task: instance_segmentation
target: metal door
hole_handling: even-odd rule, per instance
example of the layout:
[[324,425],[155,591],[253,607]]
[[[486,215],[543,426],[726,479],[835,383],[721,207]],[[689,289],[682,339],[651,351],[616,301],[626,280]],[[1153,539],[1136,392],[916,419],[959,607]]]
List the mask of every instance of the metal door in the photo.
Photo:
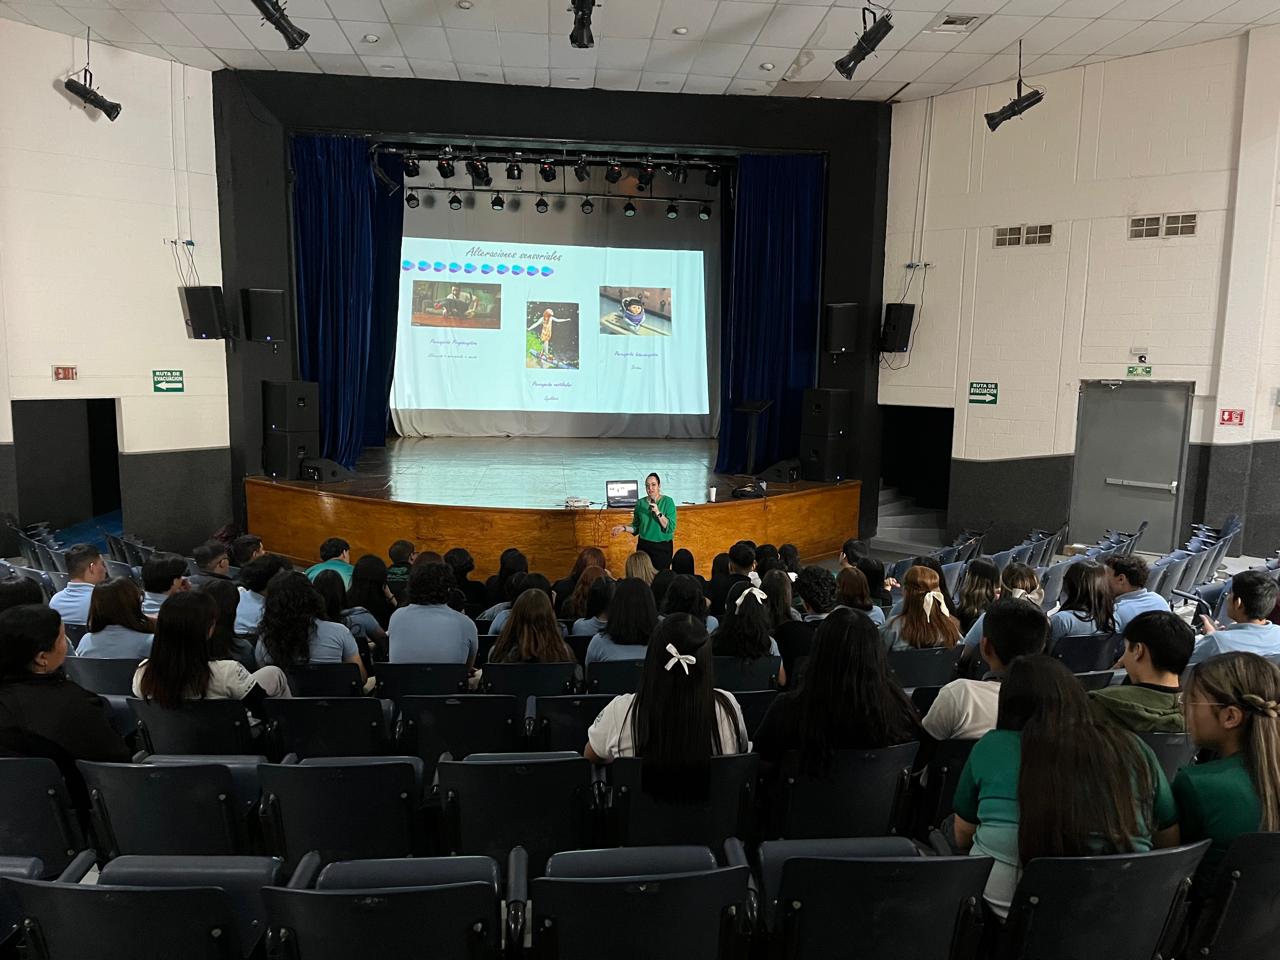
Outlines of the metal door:
[[1144,520],[1150,521],[1140,548],[1149,551],[1167,551],[1174,546],[1182,500],[1193,382],[1156,382],[1103,380],[1080,383],[1070,519],[1071,541],[1090,543],[1102,536],[1108,528],[1132,531]]

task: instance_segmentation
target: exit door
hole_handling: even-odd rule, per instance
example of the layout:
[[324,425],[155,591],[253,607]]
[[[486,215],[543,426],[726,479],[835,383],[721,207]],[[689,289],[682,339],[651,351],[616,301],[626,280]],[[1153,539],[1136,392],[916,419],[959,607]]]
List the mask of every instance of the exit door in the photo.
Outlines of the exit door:
[[1070,538],[1076,542],[1092,543],[1110,528],[1133,532],[1144,519],[1150,522],[1141,545],[1144,550],[1166,552],[1174,547],[1182,501],[1193,382],[1109,381],[1084,381],[1080,386],[1070,520]]

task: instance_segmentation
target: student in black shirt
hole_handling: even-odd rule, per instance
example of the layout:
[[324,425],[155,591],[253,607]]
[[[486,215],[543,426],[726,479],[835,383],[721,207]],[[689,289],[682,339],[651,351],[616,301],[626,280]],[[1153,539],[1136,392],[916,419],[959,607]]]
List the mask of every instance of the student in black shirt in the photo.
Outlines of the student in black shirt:
[[730,548],[728,555],[727,573],[723,576],[717,576],[713,566],[713,577],[708,594],[711,601],[711,613],[718,618],[724,615],[726,597],[733,586],[738,583],[750,583],[750,574],[755,568],[756,556],[755,547],[746,541],[739,541]]
[[391,562],[387,569],[387,585],[398,603],[403,603],[407,589],[410,570],[417,557],[416,547],[412,542],[405,540],[397,540],[388,548],[388,556]]

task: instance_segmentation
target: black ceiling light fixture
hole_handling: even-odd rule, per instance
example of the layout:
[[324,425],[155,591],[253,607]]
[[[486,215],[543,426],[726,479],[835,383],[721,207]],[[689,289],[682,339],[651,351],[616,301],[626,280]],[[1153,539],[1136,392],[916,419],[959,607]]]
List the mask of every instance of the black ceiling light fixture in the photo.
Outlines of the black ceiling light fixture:
[[404,161],[404,176],[407,178],[415,178],[419,176],[420,172],[420,165],[418,159],[414,157],[406,157]]
[[516,181],[520,180],[522,175],[522,168],[516,158],[512,158],[508,163],[506,167],[506,174],[508,179]]
[[558,177],[558,166],[555,158],[545,158],[538,163],[538,171],[539,175],[544,182],[549,183],[554,182]]
[[448,205],[450,209],[456,211],[462,208],[463,204],[462,198],[456,193],[452,193],[448,200]]
[[285,41],[289,50],[296,50],[302,48],[309,39],[309,33],[293,24],[277,0],[251,0],[266,22],[272,25]]
[[655,169],[651,159],[647,158],[637,167],[637,188],[641,190],[646,190],[651,187],[655,173]]
[[586,157],[584,155],[575,163],[573,168],[575,176],[578,182],[586,182],[590,176],[590,168]]
[[669,174],[676,183],[682,185],[688,182],[688,169],[686,163],[679,162],[669,168]]
[[699,210],[698,215],[700,221],[709,221],[712,215],[712,211],[710,205],[702,205]]
[[411,191],[407,191],[405,197],[405,203],[408,208],[413,209],[417,209],[420,204],[420,200],[416,193]]
[[571,7],[574,17],[573,26],[569,35],[570,42],[573,47],[583,49],[594,47],[594,38],[591,27],[593,9],[596,5],[595,0],[571,0]]
[[721,176],[719,167],[712,165],[707,167],[705,175],[705,184],[709,187],[714,187],[719,185]]
[[606,181],[611,184],[616,184],[622,178],[622,168],[617,160],[610,160],[606,166],[605,175]]
[[635,205],[632,201],[628,200],[623,209],[624,216],[629,217],[633,217],[637,214],[637,209]]
[[1024,93],[1024,83],[1022,75],[1022,44],[1019,40],[1018,69],[1016,95],[1014,99],[999,109],[985,114],[985,119],[990,130],[994,132],[1005,121],[1021,115],[1027,110],[1041,102],[1046,97],[1043,89],[1032,87]]
[[869,6],[862,9],[864,31],[847,54],[834,62],[835,69],[847,80],[852,79],[853,74],[859,64],[876,49],[879,44],[893,28],[890,13],[882,8],[882,12],[878,16]]
[[442,152],[437,160],[436,167],[441,178],[445,180],[451,179],[456,174],[454,159],[450,149],[446,148],[445,152]]
[[466,160],[466,169],[468,173],[474,181],[486,187],[492,185],[492,178],[489,172],[487,162],[482,158],[478,157],[474,157]]
[[540,214],[544,214],[548,212],[549,206],[548,202],[543,195],[539,195],[535,205],[536,212]]
[[584,215],[590,215],[594,209],[594,205],[590,197],[585,197],[580,207]]
[[105,115],[109,120],[115,122],[123,107],[120,103],[108,100],[93,89],[94,78],[90,68],[90,32],[86,30],[86,62],[79,79],[71,76],[64,81],[64,88],[79,99],[87,106],[95,108]]
[[505,201],[501,194],[495,192],[491,200],[491,208],[495,211],[502,211],[505,206]]
[[673,201],[668,204],[666,208],[666,218],[670,220],[676,220],[679,216],[679,206]]

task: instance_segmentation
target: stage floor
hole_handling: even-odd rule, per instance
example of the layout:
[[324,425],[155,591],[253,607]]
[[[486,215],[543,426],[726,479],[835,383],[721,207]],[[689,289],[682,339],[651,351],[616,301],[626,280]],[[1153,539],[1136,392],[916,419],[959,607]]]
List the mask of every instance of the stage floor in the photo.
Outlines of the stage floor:
[[395,438],[384,449],[368,448],[357,464],[358,479],[326,488],[355,496],[425,504],[520,508],[562,508],[567,497],[580,497],[603,503],[606,481],[634,479],[642,485],[649,471],[661,475],[663,492],[679,503],[706,503],[710,486],[717,485],[717,499],[727,498],[735,483],[713,472],[717,442],[710,440],[559,438]]

